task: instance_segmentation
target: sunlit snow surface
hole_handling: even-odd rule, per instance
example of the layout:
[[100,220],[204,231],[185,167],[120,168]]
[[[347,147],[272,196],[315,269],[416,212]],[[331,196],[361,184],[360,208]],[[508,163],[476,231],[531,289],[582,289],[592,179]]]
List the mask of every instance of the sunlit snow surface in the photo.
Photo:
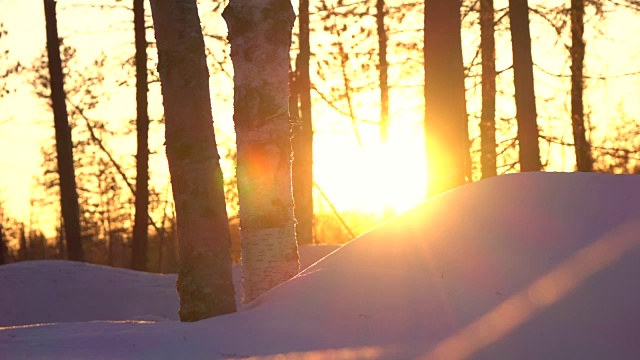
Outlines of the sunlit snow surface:
[[[395,219],[346,245],[236,313],[190,324],[178,323],[174,276],[146,274],[97,266],[52,261],[30,262],[0,267],[0,327],[0,359],[44,358],[103,359],[215,359],[252,357],[262,359],[640,359],[640,176],[620,176],[593,174],[532,173],[497,177],[451,191]],[[302,249],[302,261],[310,263],[334,249]]]

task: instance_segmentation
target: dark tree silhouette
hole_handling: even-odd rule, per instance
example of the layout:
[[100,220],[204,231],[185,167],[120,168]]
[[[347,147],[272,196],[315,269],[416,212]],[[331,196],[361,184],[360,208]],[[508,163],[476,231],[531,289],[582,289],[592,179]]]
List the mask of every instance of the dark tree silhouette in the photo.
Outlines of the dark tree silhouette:
[[60,41],[57,30],[56,7],[56,0],[44,0],[48,62],[50,76],[51,100],[54,116],[54,122],[58,169],[60,185],[60,191],[61,211],[64,223],[68,260],[83,261],[83,254],[81,238],[80,218],[73,157],[73,146],[67,112],[60,49]]
[[148,91],[147,72],[147,47],[144,8],[144,0],[133,0],[135,45],[136,87],[137,121],[136,120],[137,138],[136,171],[135,204],[135,213],[132,243],[132,250],[131,269],[142,271],[146,270],[148,232],[149,202],[149,172],[148,168],[149,156],[148,142],[149,130],[148,101],[147,95]]
[[465,183],[465,160],[468,145],[467,120],[461,39],[460,0],[426,0],[425,4],[424,23],[425,35],[424,53],[425,83],[424,87],[425,103],[425,138],[427,155],[429,184],[427,191],[428,196],[433,196]]
[[384,0],[376,0],[376,19],[378,42],[378,55],[379,59],[378,66],[379,76],[380,98],[381,105],[380,108],[380,141],[382,145],[386,145],[388,141],[389,113],[389,97],[388,74],[387,47],[387,33],[385,25],[385,21],[386,9]]
[[513,65],[514,75],[515,97],[517,112],[517,122],[518,126],[517,135],[519,146],[520,170],[524,172],[541,170],[540,152],[538,143],[539,133],[537,125],[537,118],[531,49],[531,41],[529,25],[528,4],[527,0],[509,0],[510,28],[512,39]]
[[[299,44],[300,48],[296,63],[295,89],[293,92],[299,99],[300,116],[299,123],[295,130],[296,131],[292,139],[292,144],[294,157],[292,165],[293,193],[295,205],[296,233],[298,244],[313,244],[313,163],[313,133],[311,99],[311,87],[309,70],[310,58],[309,0],[301,0],[299,10]],[[289,111],[298,111],[293,108]]]
[[[388,72],[389,65],[387,57],[388,43],[388,36],[385,21],[387,12],[386,5],[384,0],[376,0],[376,21],[378,44],[378,72],[380,95],[379,137],[381,146],[385,147],[388,143],[389,135],[389,95]],[[385,218],[390,218],[394,213],[394,208],[387,202],[384,206],[384,214]],[[392,184],[384,184],[384,186],[392,186]]]
[[230,236],[225,201],[222,175],[213,127],[205,49],[196,0],[177,0],[173,1],[153,1],[151,6],[159,59],[158,70],[160,75],[166,120],[166,148],[176,210],[180,260],[177,288],[180,296],[180,317],[182,321],[195,321],[236,311],[234,290],[231,271]]
[[494,7],[493,0],[480,0],[480,18],[482,66],[482,109],[480,126],[481,146],[481,164],[482,178],[486,178],[496,176],[497,172],[496,161],[497,154],[496,147],[496,125],[495,121],[496,107],[496,79],[495,56],[495,38]]
[[6,264],[6,255],[5,257],[6,252],[5,239],[4,240],[3,228],[2,219],[0,216],[0,265],[2,265]]
[[571,59],[571,116],[577,167],[577,171],[588,172],[593,171],[593,161],[591,153],[591,146],[586,137],[586,131],[584,119],[584,110],[583,99],[584,81],[583,74],[585,51],[585,43],[583,38],[584,28],[585,0],[571,0],[571,26],[572,44],[570,49]]

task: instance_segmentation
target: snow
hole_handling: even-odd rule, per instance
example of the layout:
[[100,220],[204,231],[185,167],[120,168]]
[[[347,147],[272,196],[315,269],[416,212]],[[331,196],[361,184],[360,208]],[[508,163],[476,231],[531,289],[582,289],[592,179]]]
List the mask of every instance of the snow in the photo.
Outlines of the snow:
[[[48,323],[83,322],[102,320],[121,320],[178,321],[179,298],[176,289],[176,274],[164,275],[140,272],[76,262],[52,260],[29,261],[0,266],[0,283],[3,290],[0,294],[0,327]],[[306,268],[338,248],[338,245],[318,245],[316,246],[304,246],[299,249],[302,270]],[[234,265],[233,270],[234,283],[236,290],[236,304],[241,305],[241,271],[239,265]]]
[[[0,267],[0,359],[72,358],[95,359],[219,359],[251,357],[259,359],[601,359],[640,359],[640,286],[640,177],[633,175],[526,173],[488,179],[453,190],[395,218],[324,257],[291,280],[270,291],[235,313],[194,323],[178,323],[175,277],[59,261],[25,262]],[[302,269],[336,248],[301,247]]]

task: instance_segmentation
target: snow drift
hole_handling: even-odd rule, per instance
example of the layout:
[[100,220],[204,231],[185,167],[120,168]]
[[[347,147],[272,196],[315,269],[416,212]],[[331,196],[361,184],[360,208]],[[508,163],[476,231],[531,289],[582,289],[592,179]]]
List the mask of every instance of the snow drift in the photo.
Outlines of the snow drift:
[[[100,358],[139,359],[275,357],[281,358],[444,359],[472,358],[477,359],[640,359],[640,290],[637,285],[640,268],[640,177],[591,174],[530,173],[498,177],[465,186],[436,198],[353,241],[236,313],[190,324],[173,321],[138,321],[142,319],[169,318],[150,304],[145,308],[143,299],[126,299],[131,308],[123,318],[132,321],[55,324],[0,328],[0,358]],[[123,293],[129,287],[153,287],[153,279],[142,274],[119,270],[103,269],[127,283],[110,283],[110,292]],[[9,279],[0,277],[3,295],[17,287],[29,288],[37,282],[37,262],[21,270],[24,283],[10,285]],[[63,282],[71,297],[81,298],[86,283],[70,281]],[[106,300],[96,302],[96,308],[113,306]],[[175,296],[158,291],[153,297]]]
[[[176,274],[165,275],[141,272],[76,262],[53,260],[29,261],[0,266],[0,321],[0,327],[22,325],[68,322],[82,322],[102,320],[117,320],[179,321],[178,313],[179,299],[176,290]],[[305,269],[341,246],[337,245],[316,245],[299,247],[301,269]],[[241,270],[239,265],[233,265],[233,279],[236,290],[236,303],[241,306]]]

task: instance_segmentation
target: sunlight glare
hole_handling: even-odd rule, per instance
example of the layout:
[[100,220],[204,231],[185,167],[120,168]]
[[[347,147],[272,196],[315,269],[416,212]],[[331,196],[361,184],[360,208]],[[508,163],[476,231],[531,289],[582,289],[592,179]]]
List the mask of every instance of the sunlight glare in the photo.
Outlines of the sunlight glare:
[[260,360],[278,360],[295,359],[316,360],[339,359],[345,360],[352,359],[382,359],[385,352],[381,347],[367,346],[368,347],[331,349],[302,352],[296,352],[262,356],[251,357],[247,359]]
[[357,148],[352,151],[345,151],[345,147],[330,144],[320,141],[316,142],[314,169],[314,176],[318,184],[327,194],[336,207],[341,211],[352,210],[370,213],[375,212],[382,212],[385,206],[391,206],[397,214],[408,210],[423,201],[425,192],[425,171],[422,138],[408,132],[402,136],[397,136],[384,148],[378,144],[366,146],[361,150]]

